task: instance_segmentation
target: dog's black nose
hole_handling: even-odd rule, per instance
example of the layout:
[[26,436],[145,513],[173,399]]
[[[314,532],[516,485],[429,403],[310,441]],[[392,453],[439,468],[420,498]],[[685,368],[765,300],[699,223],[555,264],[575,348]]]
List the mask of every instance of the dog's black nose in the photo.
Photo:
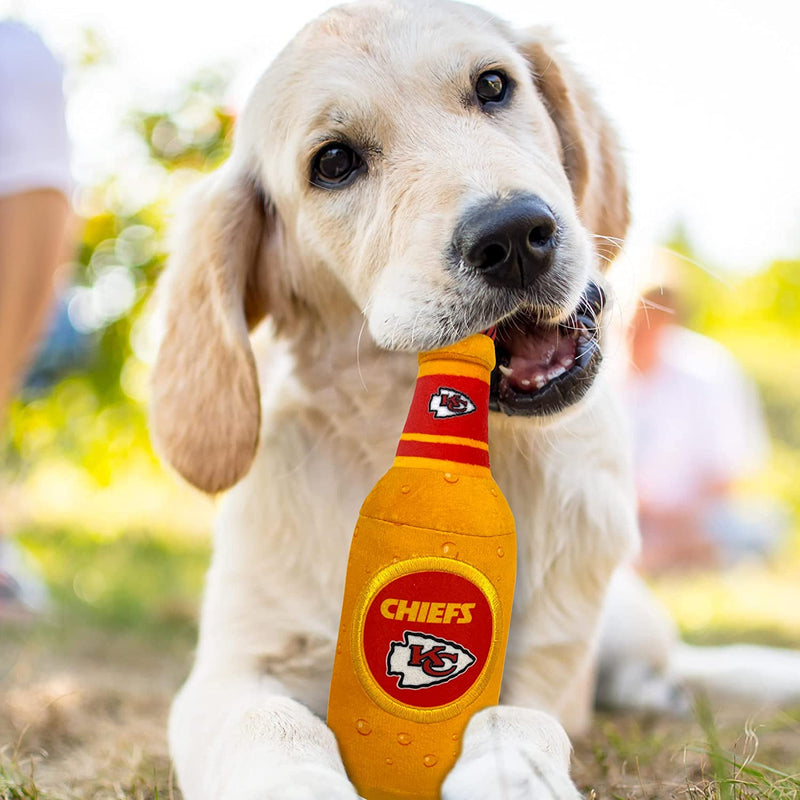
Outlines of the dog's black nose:
[[518,195],[510,199],[488,201],[470,209],[459,224],[454,241],[457,252],[464,264],[480,272],[489,284],[511,288],[527,288],[553,264],[556,245],[557,221],[552,211],[542,199],[533,195]]

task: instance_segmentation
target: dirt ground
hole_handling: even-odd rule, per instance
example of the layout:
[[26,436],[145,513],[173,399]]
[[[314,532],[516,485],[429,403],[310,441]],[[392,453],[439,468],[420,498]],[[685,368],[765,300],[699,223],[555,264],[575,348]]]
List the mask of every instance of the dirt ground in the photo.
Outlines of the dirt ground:
[[[129,634],[41,629],[25,632],[0,629],[0,799],[80,800],[158,799],[180,800],[181,795],[172,778],[166,746],[165,727],[170,698],[189,669],[192,643],[186,635],[155,641]],[[695,721],[681,721],[618,715],[598,715],[592,735],[575,743],[572,772],[588,798],[618,798],[626,800],[765,797],[800,798],[800,785],[754,765],[763,764],[795,774],[800,766],[800,716],[774,712],[747,721],[732,719],[710,732]],[[740,765],[747,755],[753,762],[744,772]],[[735,764],[728,763],[726,754],[734,754]]]
[[[84,632],[62,636],[52,631],[0,633],[0,742],[3,749],[0,763],[24,785],[27,781],[39,791],[58,800],[88,800],[181,798],[177,787],[172,786],[165,731],[170,700],[189,668],[190,650],[187,642],[144,643],[138,636]],[[6,788],[7,797],[0,791],[2,800],[28,796],[20,788],[17,795]]]

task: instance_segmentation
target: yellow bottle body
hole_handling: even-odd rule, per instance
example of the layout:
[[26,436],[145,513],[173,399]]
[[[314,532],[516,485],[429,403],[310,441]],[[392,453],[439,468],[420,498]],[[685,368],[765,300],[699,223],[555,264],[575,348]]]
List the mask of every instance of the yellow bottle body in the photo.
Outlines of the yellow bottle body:
[[495,351],[488,337],[476,336],[449,348],[421,355],[417,389],[394,463],[364,502],[352,541],[328,710],[328,723],[336,735],[348,775],[365,800],[439,799],[441,784],[459,755],[463,731],[474,712],[498,702],[512,605],[516,568],[516,547],[513,516],[488,467],[488,384]]

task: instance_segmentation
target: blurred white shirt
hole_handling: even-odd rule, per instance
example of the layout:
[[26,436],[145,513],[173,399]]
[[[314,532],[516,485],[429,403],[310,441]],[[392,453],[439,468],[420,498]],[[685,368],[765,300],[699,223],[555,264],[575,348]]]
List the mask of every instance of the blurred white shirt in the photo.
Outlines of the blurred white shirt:
[[736,480],[759,468],[766,457],[768,441],[757,392],[742,372],[734,358],[723,346],[707,337],[678,326],[668,326],[662,333],[659,362],[645,375],[630,372],[626,395],[633,427],[637,486],[640,498],[649,505],[666,510],[691,504],[703,496],[703,487],[710,482]]
[[56,189],[68,196],[71,188],[69,143],[64,113],[63,78],[62,68],[38,35],[22,24],[11,21],[0,21],[0,196],[47,188]]

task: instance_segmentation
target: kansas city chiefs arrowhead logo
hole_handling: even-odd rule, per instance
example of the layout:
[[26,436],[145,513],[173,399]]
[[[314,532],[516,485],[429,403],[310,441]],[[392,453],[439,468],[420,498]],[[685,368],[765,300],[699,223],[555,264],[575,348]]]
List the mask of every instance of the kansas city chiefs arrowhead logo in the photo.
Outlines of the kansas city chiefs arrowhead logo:
[[418,689],[443,683],[450,681],[470,668],[476,661],[475,656],[467,649],[453,642],[426,634],[405,631],[403,642],[391,642],[387,660],[387,675],[399,677],[398,688]]
[[476,406],[469,396],[452,388],[444,387],[439,387],[438,392],[430,396],[428,411],[432,413],[435,418],[442,418],[462,416],[472,413],[476,410]]

